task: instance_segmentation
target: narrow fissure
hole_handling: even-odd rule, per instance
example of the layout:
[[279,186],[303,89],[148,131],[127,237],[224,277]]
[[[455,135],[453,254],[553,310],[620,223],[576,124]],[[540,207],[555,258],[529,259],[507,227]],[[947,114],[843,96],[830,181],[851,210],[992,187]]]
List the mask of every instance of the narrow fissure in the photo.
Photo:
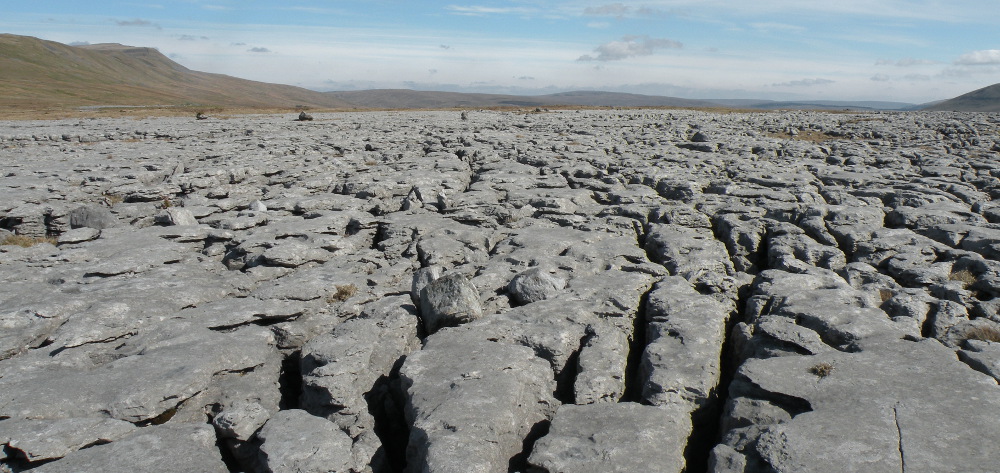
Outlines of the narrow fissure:
[[575,404],[575,385],[577,377],[579,373],[579,359],[580,353],[590,337],[590,332],[581,338],[578,347],[568,358],[565,365],[556,378],[556,390],[553,395],[562,404]]
[[733,329],[742,319],[740,315],[746,304],[746,291],[741,291],[737,304],[737,308],[727,321],[724,341],[720,352],[720,378],[718,384],[712,392],[708,403],[692,413],[692,433],[684,452],[687,472],[696,472],[707,471],[709,459],[712,450],[720,441],[723,434],[722,429],[725,406],[730,396],[729,388],[734,378],[735,373],[741,362],[735,352],[731,338]]
[[905,473],[906,467],[906,462],[903,443],[902,435],[898,417],[898,409],[894,405],[893,410],[894,423],[896,427],[898,440],[898,451],[900,456],[901,468],[901,472]]
[[647,318],[647,306],[649,295],[653,290],[651,286],[641,297],[638,310],[633,321],[633,330],[626,362],[625,377],[625,389],[620,402],[641,402],[643,386],[639,371],[642,363],[643,354],[647,345],[647,331],[649,322]]
[[404,414],[405,397],[400,384],[399,371],[406,357],[399,358],[388,375],[381,376],[374,384],[372,388],[365,396],[369,412],[374,417],[374,431],[381,442],[387,463],[384,473],[402,473],[406,466],[406,450],[409,438],[410,430]]
[[301,357],[301,350],[297,350],[286,353],[282,361],[278,380],[280,393],[279,409],[284,410],[298,408],[303,389],[303,378],[300,365]]
[[518,473],[526,471],[534,471],[529,469],[528,458],[533,450],[536,441],[548,434],[551,424],[550,420],[543,420],[534,424],[525,438],[522,443],[522,451],[510,458],[508,465],[508,473]]

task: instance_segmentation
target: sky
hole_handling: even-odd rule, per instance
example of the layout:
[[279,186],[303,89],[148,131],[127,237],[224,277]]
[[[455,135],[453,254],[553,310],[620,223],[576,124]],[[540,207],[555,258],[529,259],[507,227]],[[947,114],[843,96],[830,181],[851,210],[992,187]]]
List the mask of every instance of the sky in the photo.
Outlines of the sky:
[[997,28],[998,0],[837,0],[818,2],[793,0],[655,0],[645,1],[481,0],[417,1],[401,0],[330,0],[30,1],[3,0],[0,31],[72,44],[116,43],[152,47],[190,69],[325,91],[383,88],[524,94],[528,95],[578,90],[600,90],[695,98],[753,98],[779,100],[873,100],[921,103],[949,98],[1000,82],[1000,32]]

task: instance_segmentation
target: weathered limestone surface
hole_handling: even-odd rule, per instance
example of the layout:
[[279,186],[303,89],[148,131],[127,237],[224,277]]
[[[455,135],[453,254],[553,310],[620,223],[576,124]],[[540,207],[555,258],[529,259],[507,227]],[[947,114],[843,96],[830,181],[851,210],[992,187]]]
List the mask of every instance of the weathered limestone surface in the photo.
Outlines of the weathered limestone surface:
[[0,123],[0,408],[0,471],[218,471],[471,472],[696,471],[760,473],[824,471],[994,471],[1000,429],[1000,205],[1000,115],[947,113],[718,113],[672,110],[520,111],[316,113],[302,122],[293,114],[226,118],[83,119]]

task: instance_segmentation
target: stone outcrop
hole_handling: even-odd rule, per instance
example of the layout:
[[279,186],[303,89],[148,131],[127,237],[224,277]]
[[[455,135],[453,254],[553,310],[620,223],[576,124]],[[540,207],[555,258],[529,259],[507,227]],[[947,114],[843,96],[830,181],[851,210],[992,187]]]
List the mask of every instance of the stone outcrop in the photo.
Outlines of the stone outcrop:
[[219,471],[466,472],[707,471],[721,473],[841,471],[993,471],[1000,419],[1000,205],[1000,117],[994,114],[930,113],[729,113],[659,110],[378,112],[272,116],[0,122],[0,471]]

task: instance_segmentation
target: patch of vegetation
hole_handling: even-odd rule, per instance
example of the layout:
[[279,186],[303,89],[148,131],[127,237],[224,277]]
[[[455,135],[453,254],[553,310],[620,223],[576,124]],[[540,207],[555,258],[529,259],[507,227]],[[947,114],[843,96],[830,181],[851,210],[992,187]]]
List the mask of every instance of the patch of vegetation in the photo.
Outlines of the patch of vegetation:
[[119,195],[109,194],[104,194],[103,197],[108,206],[112,206],[124,202],[124,197]]
[[830,375],[835,369],[833,365],[829,363],[820,363],[810,368],[809,371],[812,374],[820,378],[824,378]]
[[768,133],[769,137],[787,140],[808,141],[817,143],[824,142],[839,138],[839,137],[826,133],[814,130],[802,130],[793,135],[787,132],[773,133]]
[[977,278],[972,272],[967,269],[952,272],[949,276],[949,280],[957,281],[963,284],[963,287],[967,287],[977,282]]
[[965,340],[976,340],[992,342],[1000,342],[1000,330],[992,326],[982,325],[970,329],[965,332]]
[[22,235],[10,235],[0,241],[0,245],[10,245],[23,247],[27,248],[42,243],[48,243],[53,245],[57,245],[57,239],[53,237],[30,237]]
[[879,290],[879,297],[881,302],[885,302],[892,298],[895,294],[892,290],[886,289],[885,290],[884,288]]
[[349,299],[357,293],[358,289],[354,284],[349,284],[345,285],[336,285],[335,287],[336,291],[328,296],[326,299],[328,303],[343,302]]

